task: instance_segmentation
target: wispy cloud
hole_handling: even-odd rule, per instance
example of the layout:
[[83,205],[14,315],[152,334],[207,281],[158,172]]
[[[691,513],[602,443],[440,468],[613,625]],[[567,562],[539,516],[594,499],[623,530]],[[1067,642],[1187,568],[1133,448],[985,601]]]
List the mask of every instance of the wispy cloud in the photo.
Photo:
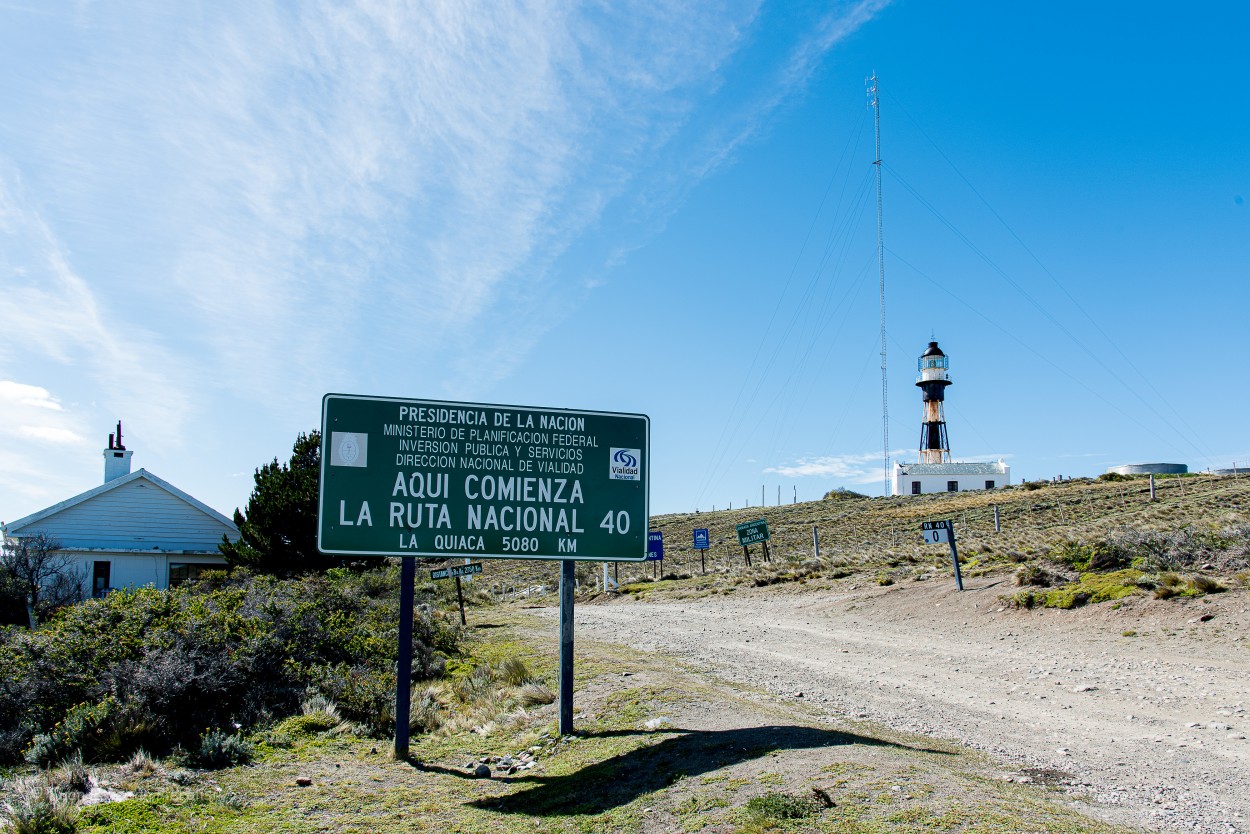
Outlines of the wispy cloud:
[[[0,106],[0,311],[9,325],[0,336],[0,376],[64,391],[114,419],[129,402],[159,444],[170,449],[231,425],[213,416],[230,405],[305,426],[309,407],[326,389],[443,392],[475,397],[512,372],[540,340],[612,273],[615,257],[636,247],[667,221],[695,184],[734,157],[805,84],[826,52],[876,13],[881,1],[839,4],[814,16],[753,0],[572,5],[540,0],[494,3],[312,0],[302,3],[228,1],[204,5],[107,7],[89,3],[31,29],[39,33]],[[571,267],[570,251],[613,212],[625,218],[588,258]]]
[[46,389],[38,386],[19,383],[9,380],[0,380],[0,434],[7,434],[28,440],[33,440],[63,445],[84,443],[84,438],[71,427],[74,417],[66,413],[59,401]]
[[[407,4],[398,0],[325,1],[291,6],[274,2],[213,4],[193,16],[84,6],[67,24],[66,39],[82,48],[49,68],[42,102],[15,131],[38,149],[40,179],[57,195],[59,220],[88,219],[101,239],[78,243],[132,253],[130,262],[113,264],[139,312],[159,312],[164,329],[214,370],[188,382],[252,397],[273,391],[324,390],[326,375],[360,374],[359,340],[399,346],[391,366],[412,353],[458,361],[457,381],[506,373],[543,327],[540,306],[553,303],[552,265],[627,187],[648,192],[650,222],[661,222],[687,189],[726,160],[811,73],[827,51],[881,8],[880,0],[838,6],[794,34],[791,57],[766,78],[725,93],[712,120],[703,103],[720,92],[738,54],[752,47],[762,8],[752,0],[699,4],[659,2],[583,8],[548,2]],[[513,325],[470,329],[498,303]],[[76,305],[89,299],[58,270],[61,297]],[[91,286],[119,286],[112,275],[89,274]]]
[[38,386],[19,383],[8,380],[0,380],[0,407],[5,405],[25,407],[55,411],[64,411],[61,405],[51,394],[47,389]]
[[[506,330],[468,341],[463,335],[497,302],[510,312],[543,301],[552,264],[678,128],[735,50],[757,11],[754,2],[575,7],[552,3],[361,2],[349,3],[214,5],[185,16],[84,7],[68,35],[83,45],[81,54],[54,68],[30,143],[41,142],[42,170],[71,214],[99,223],[113,215],[128,218],[112,246],[135,254],[125,267],[127,291],[217,371],[194,381],[251,396],[275,390],[322,390],[324,378],[363,367],[355,355],[361,338],[400,347],[381,365],[399,365],[415,351],[434,359],[480,351],[505,370],[525,348]],[[543,316],[526,316],[530,334]]]
[[[77,492],[75,477],[67,472],[63,465],[67,457],[78,457],[88,465],[92,458],[82,453],[90,447],[82,432],[82,415],[71,408],[66,408],[54,394],[44,387],[10,380],[0,380],[0,440],[6,452],[0,457],[0,497],[8,499],[0,502],[0,518],[9,519]],[[12,500],[13,496],[21,496],[21,501]]]
[[[64,382],[116,411],[139,406],[153,419],[153,437],[176,438],[185,412],[186,397],[170,379],[178,374],[182,360],[160,346],[157,336],[103,299],[69,266],[67,254],[40,214],[31,205],[16,177],[0,168],[0,280],[4,281],[0,302],[0,319],[6,324],[0,343],[0,369],[20,364],[38,374],[49,374],[49,362],[69,369]],[[0,404],[26,409],[27,419],[33,419],[29,410],[60,412],[63,405],[43,386],[10,380],[0,384]]]
[[17,428],[17,432],[21,437],[61,445],[77,445],[85,443],[85,439],[76,432],[66,429],[47,426],[30,426],[24,425]]
[[[783,464],[766,468],[765,472],[778,474],[788,477],[815,477],[835,479],[859,484],[875,482],[881,480],[881,452],[835,455],[799,459],[789,464]],[[906,453],[901,450],[893,452],[895,457]]]

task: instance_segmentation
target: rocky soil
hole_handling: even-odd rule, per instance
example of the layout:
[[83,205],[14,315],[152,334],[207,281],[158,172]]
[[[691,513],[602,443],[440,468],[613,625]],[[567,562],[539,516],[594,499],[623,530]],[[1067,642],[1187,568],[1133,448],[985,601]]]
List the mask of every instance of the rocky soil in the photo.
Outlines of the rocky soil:
[[842,589],[801,593],[773,588],[665,602],[637,601],[627,596],[577,607],[577,635],[673,655],[721,678],[807,704],[831,718],[863,720],[957,742],[987,752],[1001,765],[1001,779],[1041,782],[1088,802],[1094,813],[1108,820],[1164,831],[1250,832],[1250,596],[1243,590],[1194,599],[1155,600],[1142,596],[1070,611],[1028,611],[1005,606],[999,597],[1013,591],[1009,578],[970,579],[963,594],[937,580],[884,587],[853,583]]

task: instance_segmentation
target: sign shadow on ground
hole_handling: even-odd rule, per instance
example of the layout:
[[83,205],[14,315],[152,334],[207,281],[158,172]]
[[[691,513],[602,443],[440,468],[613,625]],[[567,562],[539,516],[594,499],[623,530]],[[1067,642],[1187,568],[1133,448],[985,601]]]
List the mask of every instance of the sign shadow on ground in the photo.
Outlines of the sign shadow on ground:
[[886,746],[949,755],[946,751],[895,743],[852,733],[791,725],[708,731],[674,729],[651,731],[615,731],[585,734],[590,737],[603,736],[664,734],[670,736],[656,744],[648,745],[563,776],[528,775],[507,780],[525,786],[509,796],[476,799],[467,804],[484,810],[532,816],[573,815],[595,815],[625,805],[641,796],[665,788],[681,778],[704,774],[760,757],[777,750],[810,749],[851,745]]

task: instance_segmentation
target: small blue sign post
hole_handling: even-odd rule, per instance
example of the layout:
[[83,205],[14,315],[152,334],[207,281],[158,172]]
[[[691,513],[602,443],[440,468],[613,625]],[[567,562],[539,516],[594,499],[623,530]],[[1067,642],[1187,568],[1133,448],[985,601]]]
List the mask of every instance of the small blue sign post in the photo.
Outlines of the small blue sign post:
[[695,528],[693,531],[693,547],[700,553],[701,567],[702,574],[706,575],[705,555],[707,550],[710,549],[710,537],[708,528]]
[[[657,561],[662,563],[664,553],[663,542],[663,533],[659,531],[649,531],[647,535],[647,561]],[[658,576],[660,572],[660,565],[656,565],[656,575]]]

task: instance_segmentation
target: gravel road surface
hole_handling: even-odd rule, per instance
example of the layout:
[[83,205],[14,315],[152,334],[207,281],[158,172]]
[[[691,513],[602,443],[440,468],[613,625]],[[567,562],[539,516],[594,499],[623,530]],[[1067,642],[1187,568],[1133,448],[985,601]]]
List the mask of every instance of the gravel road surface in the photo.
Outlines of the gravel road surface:
[[1110,820],[1163,831],[1250,832],[1250,597],[1244,590],[1195,599],[1162,601],[1141,597],[1069,611],[1027,611],[1006,607],[999,597],[1013,591],[1009,579],[969,579],[965,593],[935,581],[797,593],[773,588],[669,602],[637,601],[627,596],[611,602],[579,605],[576,612],[577,635],[671,654],[728,680],[804,701],[832,718],[858,718],[925,735],[950,739],[987,752],[1001,763],[1003,778],[1044,781],[1091,800],[1097,814]]

